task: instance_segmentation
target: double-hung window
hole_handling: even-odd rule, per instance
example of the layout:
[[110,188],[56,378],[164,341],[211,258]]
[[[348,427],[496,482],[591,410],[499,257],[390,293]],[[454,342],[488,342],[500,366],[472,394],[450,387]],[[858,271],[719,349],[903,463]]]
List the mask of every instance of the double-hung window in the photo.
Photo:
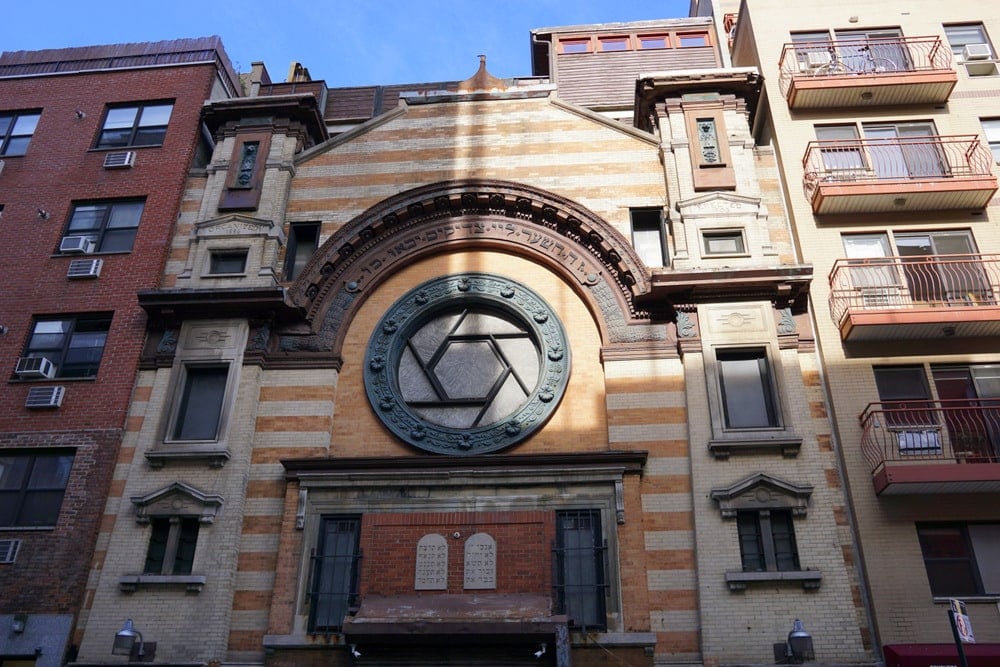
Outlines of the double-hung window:
[[0,527],[48,527],[56,524],[75,455],[70,450],[29,454],[0,454]]
[[602,538],[600,510],[562,510],[556,513],[556,542],[554,552],[554,581],[556,605],[559,612],[568,616],[570,627],[602,630],[607,627],[605,596],[607,590],[605,567],[606,547]]
[[[980,53],[990,60],[996,56],[982,23],[971,23],[969,24],[944,25],[945,33],[953,54],[957,61],[965,61],[969,55],[974,57]],[[976,47],[984,47],[983,50]],[[967,49],[971,44],[971,48]]]
[[39,121],[41,113],[40,111],[20,111],[16,112],[0,112],[0,156],[10,156],[25,155],[31,139]]
[[800,569],[792,519],[791,510],[762,510],[760,511],[738,511],[737,516],[737,524],[743,572],[767,571],[796,571]]
[[45,357],[55,366],[55,376],[65,378],[84,378],[96,376],[99,367],[111,322],[111,316],[107,314],[99,314],[60,318],[37,318],[23,356],[32,358]]
[[173,106],[173,102],[151,102],[137,104],[108,107],[95,148],[114,148],[159,145],[163,143]]
[[946,597],[992,595],[1000,595],[1000,523],[917,523],[916,529],[931,591],[934,596]]
[[1000,165],[1000,119],[984,119],[981,121],[985,137],[993,156],[995,163]]
[[772,375],[766,349],[762,347],[748,348],[725,348],[717,350],[716,355],[725,426],[729,429],[771,428],[780,426],[779,410],[776,402]]
[[64,237],[85,237],[93,243],[94,250],[98,252],[127,252],[132,250],[144,205],[143,200],[126,200],[83,203],[75,204]]
[[335,517],[322,517],[317,548],[313,561],[313,572],[310,602],[309,631],[316,633],[336,632],[340,630],[347,611],[355,602],[358,592],[358,579],[360,554],[360,535],[361,517]]

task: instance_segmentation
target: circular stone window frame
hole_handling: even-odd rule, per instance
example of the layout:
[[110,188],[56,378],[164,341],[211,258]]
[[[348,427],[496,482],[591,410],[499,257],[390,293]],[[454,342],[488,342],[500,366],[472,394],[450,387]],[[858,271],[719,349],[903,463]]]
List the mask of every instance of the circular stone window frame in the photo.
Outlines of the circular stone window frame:
[[[393,434],[412,446],[431,453],[461,456],[491,453],[513,446],[537,432],[552,415],[561,401],[568,383],[570,371],[570,352],[566,333],[555,311],[535,292],[514,280],[497,275],[481,273],[463,273],[432,279],[411,290],[393,304],[377,324],[367,346],[364,363],[364,381],[367,397],[377,417]],[[482,306],[502,312],[529,332],[538,348],[540,369],[535,387],[519,408],[500,421],[467,429],[456,429],[433,423],[415,414],[404,402],[398,380],[399,363],[409,337],[437,316],[463,305]]]

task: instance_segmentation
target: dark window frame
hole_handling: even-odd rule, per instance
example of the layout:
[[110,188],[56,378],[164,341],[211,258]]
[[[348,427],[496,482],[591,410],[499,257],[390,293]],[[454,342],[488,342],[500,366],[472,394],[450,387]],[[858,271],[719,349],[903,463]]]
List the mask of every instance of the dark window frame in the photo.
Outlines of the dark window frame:
[[[168,440],[175,442],[213,442],[218,440],[223,429],[226,399],[229,394],[230,375],[232,364],[228,362],[190,362],[183,365],[180,385],[175,398],[176,407],[170,426]],[[205,428],[210,422],[214,422],[214,428]],[[220,388],[216,383],[221,379],[222,383]]]
[[[295,280],[301,275],[301,271],[319,248],[319,241],[321,229],[321,223],[312,221],[306,222],[294,222],[290,224],[285,260],[284,271],[285,279],[289,281]],[[311,241],[301,237],[307,232],[313,237]]]
[[357,515],[332,515],[321,517],[316,548],[312,556],[312,580],[308,595],[309,602],[308,632],[320,634],[337,633],[342,629],[343,620],[350,608],[356,604],[359,593],[359,577],[362,554],[360,546],[361,532],[361,517]]
[[[173,112],[174,100],[155,100],[149,101],[110,105],[106,107],[102,121],[94,145],[94,149],[116,149],[163,145],[171,116]],[[143,123],[143,116],[146,110],[155,107],[162,107],[170,105],[166,123]],[[114,128],[107,127],[111,115],[115,112],[134,109],[134,116],[130,127],[125,126]],[[124,139],[106,139],[107,136],[124,136],[128,134]]]
[[602,515],[600,509],[575,509],[556,511],[556,539],[553,549],[553,583],[554,603],[558,613],[568,615],[570,628],[592,631],[602,631],[607,629],[607,593],[609,588],[607,566],[607,541],[603,538]]
[[[94,378],[99,371],[113,317],[112,313],[92,313],[88,314],[49,316],[36,316],[33,321],[31,332],[22,353],[22,357],[45,357],[56,367],[56,378]],[[103,332],[104,336],[96,357],[85,361],[71,361],[67,364],[67,357],[72,357],[71,350],[78,349],[97,349],[97,345],[81,346],[74,346],[74,342],[80,343],[83,336]],[[68,329],[59,333],[38,332],[38,328],[41,323],[68,323]],[[34,340],[36,336],[56,336],[60,336],[64,339],[57,345]],[[68,364],[73,372],[66,372]]]
[[209,266],[208,275],[216,276],[245,275],[247,262],[249,253],[248,249],[221,249],[209,251]]
[[200,525],[200,518],[189,516],[158,516],[150,518],[151,533],[143,573],[155,575],[187,575],[192,573],[193,565]]
[[[720,397],[720,404],[725,430],[771,429],[782,428],[782,412],[777,392],[775,372],[766,347],[762,346],[734,347],[718,348],[715,353]],[[728,390],[726,384],[726,367],[729,362],[745,362],[757,361],[759,385],[763,401],[764,419],[752,424],[736,423],[734,411],[737,392],[741,396],[746,387],[735,384],[736,376],[732,374]]]
[[746,572],[772,572],[801,571],[801,567],[794,528],[793,514],[791,510],[764,509],[762,510],[742,510],[737,512],[737,530],[740,549],[742,570]]
[[[0,459],[26,459],[21,469],[21,478],[15,488],[0,487],[0,509],[0,523],[0,527],[9,528],[48,528],[56,526],[72,471],[75,455],[74,450],[39,450],[28,453],[23,451],[7,450],[0,453]],[[60,463],[59,459],[69,459],[60,485],[33,487],[32,482],[40,459],[53,460],[57,466],[66,464]],[[41,493],[49,496],[50,513],[46,512],[42,518],[47,520],[25,521],[25,510],[37,510],[40,504],[38,499]],[[58,503],[50,501],[58,495]],[[8,517],[4,517],[4,511],[8,512]],[[4,481],[0,474],[0,482]]]
[[[646,264],[651,267],[664,267],[668,265],[669,258],[662,212],[661,208],[630,208],[630,221],[633,246]],[[643,232],[650,233],[655,231],[657,235],[656,249],[652,251],[653,243],[648,244],[641,242]],[[657,259],[655,263],[650,263],[649,259]],[[652,258],[651,254],[658,254],[657,258]]]
[[[0,135],[0,157],[7,157],[22,156],[26,154],[41,117],[42,110],[38,109],[0,112]],[[15,128],[20,120],[34,116],[34,124],[29,133],[15,133]],[[18,152],[11,152],[11,143],[17,140],[25,140],[23,144],[23,149]],[[3,119],[9,119],[7,126],[3,128]]]
[[[65,231],[61,238],[85,236],[94,242],[95,253],[127,253],[132,251],[145,208],[146,199],[142,198],[87,201],[74,202]],[[116,217],[135,205],[139,203],[138,213],[124,221],[131,224],[120,224]],[[98,224],[84,227],[80,226],[74,229],[74,222],[80,214],[80,224],[87,221],[90,210],[94,212],[93,220]],[[128,241],[126,249],[124,240]]]
[[[977,557],[974,541],[971,536],[969,530],[971,526],[988,526],[1000,528],[998,522],[916,522],[915,529],[931,593],[935,597],[961,597],[994,596],[1000,595],[1000,590],[987,590],[983,577],[983,566]],[[938,543],[938,553],[934,553],[931,538],[933,533],[941,534],[944,530],[952,533],[950,539]],[[962,586],[955,588],[956,578],[965,580]],[[959,547],[961,552],[955,552],[954,547]],[[986,565],[997,565],[989,561]],[[947,553],[951,546],[952,552]]]

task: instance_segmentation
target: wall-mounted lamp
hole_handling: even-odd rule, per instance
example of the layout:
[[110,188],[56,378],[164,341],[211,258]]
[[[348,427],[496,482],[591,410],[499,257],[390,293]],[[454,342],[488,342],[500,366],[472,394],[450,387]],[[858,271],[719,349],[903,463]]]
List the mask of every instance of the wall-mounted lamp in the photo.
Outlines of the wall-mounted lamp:
[[793,630],[788,634],[786,642],[773,644],[775,660],[776,664],[800,664],[806,661],[815,659],[812,636],[804,629],[804,625],[801,620],[795,619],[793,623]]
[[16,613],[12,618],[10,626],[10,630],[15,634],[20,634],[24,632],[26,625],[28,615],[24,613]]
[[145,662],[152,661],[155,657],[155,642],[145,644],[141,633],[134,626],[132,619],[127,619],[120,630],[116,633],[112,651],[112,655],[128,655],[130,661],[140,661]]
[[85,112],[79,109],[78,109],[76,110],[75,111],[75,115],[78,120],[83,120],[86,116]]
[[355,659],[360,658],[362,654],[357,650],[357,645],[355,644],[351,644],[350,647],[351,654]]
[[538,651],[533,654],[536,659],[540,659],[546,652],[546,643],[541,643]]
[[37,211],[38,217],[43,220],[48,220],[50,217],[50,213],[44,209],[38,207]]

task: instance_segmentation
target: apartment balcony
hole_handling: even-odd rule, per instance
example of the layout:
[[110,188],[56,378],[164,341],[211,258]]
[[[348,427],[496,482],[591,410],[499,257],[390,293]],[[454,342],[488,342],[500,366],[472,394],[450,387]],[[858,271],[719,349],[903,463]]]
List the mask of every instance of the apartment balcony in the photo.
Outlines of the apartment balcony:
[[997,179],[991,173],[993,158],[989,149],[981,144],[978,135],[892,137],[891,138],[818,140],[809,143],[804,156],[804,190],[815,214],[820,215],[943,210],[978,210],[986,206],[997,189]]
[[784,44],[779,64],[779,87],[792,110],[810,109],[864,107],[912,104],[940,104],[946,102],[957,81],[957,72],[953,69],[951,49],[934,36],[802,42]]
[[975,254],[836,260],[829,276],[830,289],[829,304],[831,316],[840,329],[842,340],[849,342],[928,339],[948,337],[971,337],[1000,336],[1000,254]]
[[1000,399],[953,399],[949,400],[924,400],[871,403],[859,417],[862,429],[861,450],[871,469],[874,488],[877,495],[901,495],[998,492],[1000,488]]

